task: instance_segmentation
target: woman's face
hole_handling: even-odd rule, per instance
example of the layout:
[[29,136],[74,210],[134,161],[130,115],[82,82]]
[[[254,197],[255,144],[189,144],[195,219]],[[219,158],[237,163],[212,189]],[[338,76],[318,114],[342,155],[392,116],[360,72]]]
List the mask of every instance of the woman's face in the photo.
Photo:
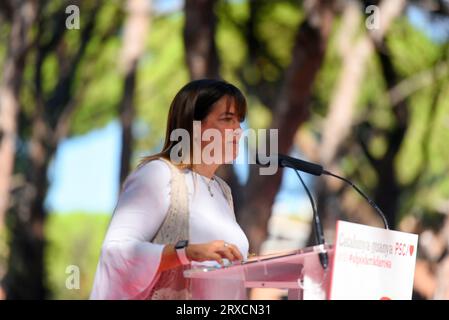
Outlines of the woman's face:
[[211,155],[212,157],[216,157],[215,150],[221,150],[221,163],[230,163],[237,157],[239,147],[238,143],[241,136],[241,128],[239,119],[233,98],[225,96],[218,100],[208,115],[201,123],[201,132],[202,140],[201,147],[203,156]]

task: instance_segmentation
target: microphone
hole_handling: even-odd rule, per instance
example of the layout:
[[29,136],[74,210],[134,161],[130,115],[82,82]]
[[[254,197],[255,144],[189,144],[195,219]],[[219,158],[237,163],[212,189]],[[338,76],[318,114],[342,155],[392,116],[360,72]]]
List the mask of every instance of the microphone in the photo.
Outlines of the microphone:
[[[313,220],[315,228],[315,241],[320,245],[324,245],[325,241],[324,234],[321,222],[317,212],[317,208],[312,196],[308,188],[307,187],[298,171],[295,168],[295,172],[298,177],[308,196],[310,201],[313,212]],[[320,252],[319,255],[320,262],[324,270],[326,270],[329,264],[327,252],[323,251],[325,252]]]
[[[277,158],[278,165],[281,167],[285,167],[295,169],[295,171],[302,183],[308,194],[312,204],[312,208],[314,211],[314,218],[315,228],[317,235],[317,242],[324,242],[324,238],[322,230],[323,229],[320,222],[317,214],[315,214],[315,209],[313,201],[310,194],[301,177],[296,170],[308,173],[316,176],[320,176],[324,174],[341,180],[348,184],[352,187],[374,208],[381,218],[384,224],[385,229],[388,230],[389,228],[387,219],[382,211],[373,200],[372,200],[350,180],[339,176],[333,173],[323,169],[323,166],[313,163],[287,156],[282,154],[278,154],[275,158]],[[262,166],[266,164],[260,163],[260,159],[258,153],[256,156],[256,163]]]
[[278,161],[278,163],[280,167],[287,167],[304,172],[317,176],[319,176],[323,174],[323,167],[320,165],[298,159],[288,156],[280,154],[277,155]]
[[[328,175],[334,177],[343,181],[348,184],[352,187],[372,206],[382,219],[385,229],[389,229],[387,220],[384,214],[380,208],[359,188],[351,181],[345,178],[332,173],[326,170],[320,165],[302,160],[287,156],[286,155],[278,154],[277,157],[278,165],[281,167],[287,167],[304,172],[317,176],[324,175]],[[259,157],[257,154],[256,162],[261,165],[259,162]]]
[[[277,155],[278,163],[279,167],[286,167],[294,169],[302,185],[306,192],[312,207],[313,215],[313,220],[315,232],[315,242],[319,245],[324,245],[325,241],[324,234],[321,222],[317,212],[317,208],[313,198],[310,192],[298,171],[306,172],[318,176],[322,174],[323,170],[322,166],[308,162],[284,155],[279,154]],[[329,263],[328,255],[326,251],[319,253],[319,258],[321,266],[325,271],[328,267]],[[256,163],[259,165],[264,165],[260,163],[259,157],[257,154],[256,159]]]

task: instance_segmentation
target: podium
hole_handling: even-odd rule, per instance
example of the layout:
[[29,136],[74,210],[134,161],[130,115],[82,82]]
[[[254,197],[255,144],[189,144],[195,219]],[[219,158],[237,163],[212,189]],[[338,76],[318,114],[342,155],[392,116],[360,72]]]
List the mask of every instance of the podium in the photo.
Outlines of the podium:
[[[296,250],[281,254],[269,255],[259,257],[244,263],[217,269],[210,267],[194,266],[184,272],[184,276],[190,279],[192,299],[199,300],[208,299],[219,300],[248,299],[247,288],[271,288],[288,289],[288,300],[317,299],[327,299],[330,281],[330,270],[332,270],[333,246],[321,245]],[[329,259],[329,267],[324,271],[319,260],[319,252],[327,252]]]
[[[195,265],[184,271],[184,276],[190,280],[191,298],[197,300],[241,300],[248,299],[247,288],[273,288],[288,289],[288,300],[362,299],[381,300],[409,300],[412,296],[415,265],[416,261],[418,235],[383,229],[338,220],[334,245],[320,245],[278,254],[258,257],[242,264],[235,264],[227,267],[219,268]],[[320,252],[328,255],[329,265],[325,271],[321,265],[319,257]]]

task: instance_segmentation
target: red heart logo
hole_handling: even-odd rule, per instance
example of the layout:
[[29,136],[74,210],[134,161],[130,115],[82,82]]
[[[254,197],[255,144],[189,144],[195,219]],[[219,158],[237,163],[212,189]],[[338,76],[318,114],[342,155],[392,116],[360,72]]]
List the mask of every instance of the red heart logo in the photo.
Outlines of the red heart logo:
[[414,245],[410,245],[409,247],[410,255],[411,257],[413,255],[414,249]]

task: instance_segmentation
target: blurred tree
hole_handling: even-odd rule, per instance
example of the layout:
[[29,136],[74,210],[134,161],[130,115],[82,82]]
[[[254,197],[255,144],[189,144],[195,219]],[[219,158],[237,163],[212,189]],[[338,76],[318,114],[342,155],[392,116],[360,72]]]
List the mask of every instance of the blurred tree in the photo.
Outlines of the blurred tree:
[[[439,78],[438,73],[434,72],[432,77],[431,88],[417,92],[418,96],[430,90],[431,94],[428,95],[424,105],[421,106],[422,111],[428,110],[429,117],[420,120],[424,128],[422,149],[415,145],[414,152],[421,155],[421,165],[415,168],[414,177],[404,180],[403,173],[411,163],[403,160],[406,143],[410,141],[410,136],[413,132],[414,120],[412,116],[416,94],[393,101],[390,93],[386,100],[391,109],[392,120],[389,127],[380,128],[369,118],[361,122],[358,128],[358,139],[363,152],[376,174],[376,186],[374,190],[374,199],[385,212],[392,226],[396,226],[399,222],[399,218],[410,209],[410,205],[403,201],[405,198],[414,199],[419,186],[430,173],[432,152],[431,147],[433,138],[431,134],[435,127],[436,120],[439,115],[438,109],[443,107],[441,97],[443,93],[447,88],[447,82]],[[387,91],[392,92],[407,76],[401,73],[397,58],[397,53],[392,45],[393,40],[390,36],[388,41],[381,42],[376,45],[376,54],[378,55],[382,74],[385,82]],[[422,71],[447,62],[447,46],[436,46],[440,48],[436,56],[432,57],[428,54],[426,63],[420,67]],[[375,155],[371,146],[376,138],[381,138],[384,143],[384,149],[382,153]],[[447,165],[440,174],[449,169]]]
[[10,24],[10,33],[7,43],[7,49],[0,86],[0,162],[2,165],[0,167],[0,232],[3,232],[5,214],[9,206],[9,197],[12,173],[13,173],[15,147],[17,135],[17,116],[19,112],[20,106],[19,96],[23,78],[23,73],[26,57],[30,50],[31,39],[30,38],[30,31],[35,19],[36,7],[36,1],[4,1],[0,6],[0,12],[1,18]]
[[134,142],[132,127],[135,120],[135,103],[134,99],[136,83],[137,69],[139,60],[143,53],[146,38],[148,34],[150,19],[151,1],[147,0],[128,0],[127,3],[128,16],[125,23],[124,30],[121,63],[124,76],[124,86],[119,111],[120,120],[122,127],[120,173],[120,186],[124,181],[129,173]]
[[[342,149],[347,139],[351,135],[352,124],[355,119],[355,113],[364,78],[370,76],[368,65],[370,58],[375,51],[376,47],[380,48],[386,33],[395,19],[402,14],[405,4],[403,0],[385,1],[380,3],[379,10],[382,14],[382,22],[379,29],[371,29],[361,33],[357,30],[363,30],[366,22],[362,19],[365,8],[359,3],[355,1],[347,1],[345,4],[341,24],[338,31],[337,44],[342,63],[341,70],[334,89],[324,123],[319,149],[320,153],[320,162],[331,171],[340,174],[340,169],[338,163],[342,155]],[[331,178],[319,179],[316,188],[318,209],[328,230],[332,228],[345,210],[335,203],[339,202],[334,197],[341,197],[339,190],[347,186]],[[380,206],[385,212],[387,219],[393,225],[394,217],[390,207],[384,207],[382,202]],[[308,242],[312,245],[314,237],[312,231]],[[365,212],[373,209],[366,207]],[[380,219],[378,225],[383,226]]]
[[[41,299],[49,296],[45,286],[44,254],[45,238],[43,227],[47,213],[44,204],[45,196],[48,189],[47,171],[50,162],[56,151],[58,143],[70,133],[72,115],[78,107],[93,76],[88,69],[90,62],[95,61],[102,44],[117,33],[121,20],[120,5],[106,5],[100,0],[82,4],[78,2],[41,1],[37,10],[38,19],[34,28],[35,37],[30,48],[33,52],[34,64],[28,62],[29,69],[24,71],[29,83],[23,89],[23,107],[20,111],[19,122],[21,148],[16,154],[16,173],[23,176],[23,184],[17,187],[13,192],[14,201],[7,220],[11,232],[10,251],[7,274],[4,281],[7,298],[14,299]],[[66,8],[69,4],[76,5],[81,8],[82,24],[80,30],[68,29],[66,22],[67,17]],[[101,25],[99,17],[105,13],[110,14],[107,26]],[[50,64],[54,68],[52,73],[49,68]],[[94,50],[91,45],[97,46]]]
[[[266,47],[268,42],[275,39],[276,33],[269,39],[263,39],[265,33],[257,29],[264,21],[271,21],[269,16],[270,9],[287,4],[298,11],[297,4],[291,1],[279,1],[275,2],[260,0],[249,1],[248,3],[230,5],[226,2],[204,1],[186,1],[185,11],[186,19],[184,33],[187,65],[192,78],[217,77],[221,59],[227,64],[230,51],[236,50],[232,43],[221,37],[216,28],[216,12],[220,12],[222,18],[233,23],[243,38],[242,44],[247,48],[247,60],[230,73],[224,70],[219,73],[232,80],[237,74],[237,81],[245,84],[245,89],[267,103],[273,117],[270,127],[279,129],[280,145],[280,152],[287,153],[291,147],[294,134],[299,125],[307,119],[307,103],[315,76],[320,68],[332,22],[332,1],[311,1],[306,8],[306,16],[295,37],[290,38],[293,44],[291,61],[280,65]],[[280,187],[281,175],[262,177],[252,168],[248,183],[244,189],[239,184],[235,174],[230,166],[224,166],[218,173],[231,185],[235,202],[236,215],[249,238],[251,250],[258,252],[267,234],[267,225],[275,195]],[[273,64],[279,73],[277,82],[260,76],[258,84],[247,78],[252,75],[244,70],[263,71],[264,67],[263,61]],[[249,5],[249,12],[246,23],[234,20],[234,8]],[[219,41],[220,47],[217,53],[215,38]],[[275,53],[285,48],[276,48]]]
[[217,0],[186,0],[184,9],[185,15],[185,23],[183,33],[186,63],[187,64],[191,79],[212,78],[219,78],[219,63],[215,41],[217,20],[215,10]]
[[[257,97],[262,101],[269,103],[267,107],[271,110],[272,118],[268,127],[278,129],[279,144],[278,145],[279,153],[288,153],[293,143],[294,136],[299,126],[307,120],[309,114],[308,105],[315,78],[323,62],[334,14],[333,1],[310,1],[305,4],[303,21],[299,25],[292,42],[290,62],[285,63],[285,67],[280,67],[279,81],[270,80],[269,72],[266,77],[248,78],[248,74],[240,73],[240,81],[250,87],[254,87],[251,92],[260,93]],[[244,198],[237,212],[237,218],[250,240],[250,251],[259,252],[262,242],[266,239],[268,222],[275,197],[281,184],[282,170],[273,176],[260,176],[257,167],[251,166],[250,175],[246,185]],[[256,24],[262,20],[259,14],[270,12],[266,7],[278,4],[267,1],[249,1],[250,12],[244,34],[247,38],[243,41],[248,45],[248,58],[250,69],[262,71],[264,67],[258,64],[270,63],[275,59],[270,59],[271,54],[267,46],[268,41],[262,38],[267,35],[257,28],[261,26]],[[275,94],[274,98],[269,96],[269,92]],[[272,67],[276,70],[276,64]],[[278,67],[283,65],[277,63]],[[267,15],[264,20],[268,20]]]
[[[3,72],[0,84],[0,194],[0,280],[3,278],[6,272],[6,265],[7,253],[4,247],[6,240],[5,219],[6,213],[10,206],[10,192],[12,184],[12,176],[14,164],[14,157],[16,149],[17,131],[17,122],[20,105],[20,90],[23,80],[23,72],[25,65],[25,61],[30,49],[31,40],[30,35],[30,31],[35,19],[36,5],[35,1],[3,1],[0,5],[0,19],[10,26],[10,32],[6,42],[6,51],[2,65]],[[0,282],[0,300],[7,296],[2,283]]]
[[135,128],[136,138],[134,163],[139,162],[139,157],[150,150],[154,150],[162,146],[161,138],[165,133],[168,111],[172,100],[177,91],[189,80],[189,73],[185,61],[185,50],[183,46],[183,35],[184,19],[181,13],[176,12],[171,14],[155,14],[152,18],[151,36],[147,39],[144,54],[140,60],[137,77],[139,80],[136,84],[135,100],[138,123]]
[[[270,127],[279,129],[280,145],[280,152],[287,153],[291,146],[294,133],[298,127],[307,117],[307,102],[314,78],[321,64],[332,22],[332,2],[313,1],[308,8],[307,15],[294,40],[295,45],[292,50],[292,63],[280,68],[281,77],[278,82],[274,84],[262,79],[257,90],[250,89],[256,87],[254,82],[249,83],[245,80],[248,74],[237,72],[240,81],[246,84],[250,92],[262,94],[261,100],[269,102],[273,117]],[[226,59],[228,51],[232,49],[232,44],[224,42],[218,58],[216,52],[215,45],[216,20],[214,10],[218,10],[214,1],[185,1],[186,22],[184,32],[184,39],[187,63],[192,78],[213,77],[218,77],[218,69],[220,59]],[[251,174],[244,195],[231,166],[226,166],[218,173],[231,185],[235,202],[236,215],[249,238],[251,250],[258,252],[267,234],[267,226],[275,196],[280,186],[281,180],[281,174],[271,177],[260,177],[253,169]],[[276,3],[260,0],[248,1],[249,13],[246,24],[235,23],[244,38],[243,42],[248,48],[248,57],[246,63],[240,67],[244,69],[249,64],[253,70],[260,70],[259,60],[257,56],[262,43],[261,39],[262,35],[256,29],[256,22],[262,22],[260,12],[269,6],[274,7],[281,2]],[[233,10],[224,2],[217,6],[222,10]],[[268,54],[267,50],[260,50],[261,57]],[[276,97],[269,97],[268,91]],[[267,16],[263,18],[268,20]]]
[[[183,35],[186,62],[191,80],[206,78],[210,78],[215,79],[222,78],[220,74],[220,60],[216,43],[217,35],[217,16],[216,12],[220,9],[216,0],[211,1],[205,0],[186,0],[184,9],[185,17],[185,21]],[[241,187],[237,180],[236,174],[234,173],[232,165],[225,165],[220,168],[217,173],[220,176],[230,185],[236,205],[241,204]]]
[[[316,113],[306,128],[300,131],[296,140],[301,150],[312,160],[320,161],[316,154],[333,150],[334,162],[331,170],[339,171],[353,179],[370,193],[388,215],[391,226],[406,232],[420,233],[428,227],[404,227],[411,219],[417,225],[425,225],[425,221],[438,212],[447,212],[443,202],[449,195],[449,184],[444,182],[449,171],[447,160],[449,149],[443,144],[449,137],[447,122],[449,107],[447,102],[448,44],[436,43],[401,15],[396,18],[381,41],[374,41],[363,68],[360,64],[356,69],[359,45],[365,36],[361,32],[348,47],[348,61],[336,56],[335,49],[343,49],[350,39],[351,30],[361,30],[359,26],[349,27],[347,23],[349,7],[345,5],[345,11],[334,43],[319,75],[312,108]],[[357,222],[381,226],[380,220],[366,203],[352,190],[334,180],[325,181],[319,179],[317,185],[319,213],[326,218],[327,239],[332,241],[336,219],[346,219]],[[444,295],[447,289],[442,279],[447,273],[447,260],[443,249],[432,260],[425,253],[418,258],[415,276],[415,289],[422,297],[431,298]],[[428,243],[428,247],[445,247],[440,245],[447,236],[443,227],[438,236]],[[344,95],[341,89],[349,85],[357,94],[355,100],[348,91]],[[331,149],[323,148],[327,137],[334,141]],[[338,133],[338,127],[345,123],[346,134]],[[354,75],[364,71],[364,76],[354,82]],[[342,108],[335,109],[338,95],[342,104]],[[331,65],[340,65],[339,58],[343,61],[337,73]],[[421,253],[426,251],[424,244],[420,242]],[[387,5],[394,5],[395,1],[388,1]],[[366,1],[378,5],[379,1]],[[313,238],[311,234],[309,244]]]
[[[101,248],[110,219],[110,214],[71,213],[69,214],[50,214],[46,222],[45,231],[47,243],[45,250],[45,263],[48,271],[48,287],[54,299],[88,299],[90,295],[97,266],[101,252]],[[71,289],[66,287],[69,266],[75,266],[79,268],[79,288]]]
[[[332,94],[325,93],[318,87],[317,96],[320,101],[327,95],[322,105],[329,104],[321,135],[317,134],[319,145],[301,150],[317,150],[321,148],[321,160],[329,167],[337,172],[343,170],[346,174],[353,175],[366,184],[376,200],[385,211],[392,226],[396,226],[401,216],[410,209],[411,202],[403,199],[420,199],[410,195],[416,191],[416,181],[404,181],[404,172],[413,173],[418,180],[427,175],[424,163],[419,169],[411,166],[411,159],[420,154],[430,154],[428,149],[432,144],[430,135],[426,135],[422,151],[418,151],[416,145],[410,153],[408,145],[414,132],[408,128],[414,127],[415,119],[408,116],[409,110],[416,109],[406,104],[414,103],[418,100],[410,99],[410,95],[421,95],[424,87],[433,86],[438,97],[444,90],[440,83],[447,73],[446,59],[443,55],[447,50],[433,43],[412,27],[402,17],[395,20],[386,36],[376,39],[371,36],[372,45],[366,42],[371,58],[362,67],[357,53],[361,43],[367,40],[366,36],[359,35],[355,43],[349,45],[349,59],[343,61],[340,77]],[[320,214],[330,219],[327,224],[329,230],[335,226],[335,219],[348,214],[351,220],[382,226],[381,222],[372,209],[361,201],[353,201],[353,197],[346,197],[346,186],[332,180],[319,182],[317,186]],[[343,35],[334,47],[343,48],[351,37],[347,37],[352,28],[344,20],[350,16],[344,13],[339,33]],[[421,103],[421,110],[430,110],[431,115],[437,116],[435,99],[427,99]],[[320,83],[329,83],[330,73],[327,66],[336,61],[328,59],[320,75]],[[417,56],[426,57],[419,60],[419,67],[410,70],[412,55],[408,54],[412,49]],[[426,124],[427,118],[421,116],[420,123],[429,129],[434,127],[433,120]],[[402,166],[397,163],[403,162],[405,150],[409,158]],[[365,75],[361,78],[354,77],[366,68]],[[399,2],[389,1],[385,3],[391,7]],[[400,13],[397,9],[393,11],[392,19]],[[408,71],[402,75],[401,65]],[[336,201],[337,196],[344,201]],[[313,154],[307,154],[313,159]],[[343,88],[350,88],[350,92]]]

